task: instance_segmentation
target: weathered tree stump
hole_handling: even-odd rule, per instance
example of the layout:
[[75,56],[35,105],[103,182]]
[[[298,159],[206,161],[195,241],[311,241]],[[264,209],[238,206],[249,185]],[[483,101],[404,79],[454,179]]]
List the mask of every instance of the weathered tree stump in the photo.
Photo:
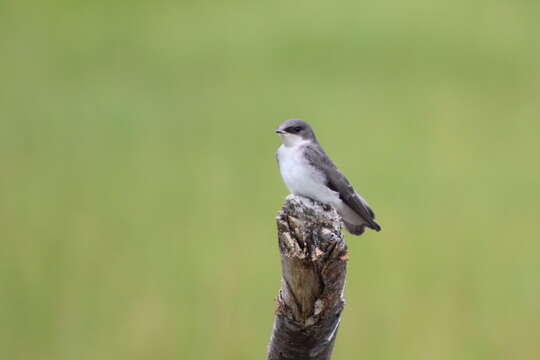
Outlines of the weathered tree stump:
[[341,230],[341,218],[332,207],[304,197],[289,195],[277,218],[278,237],[282,268],[281,288],[277,300],[277,307],[272,336],[269,345],[268,360],[329,360],[334,345],[344,305],[343,295],[348,254]]

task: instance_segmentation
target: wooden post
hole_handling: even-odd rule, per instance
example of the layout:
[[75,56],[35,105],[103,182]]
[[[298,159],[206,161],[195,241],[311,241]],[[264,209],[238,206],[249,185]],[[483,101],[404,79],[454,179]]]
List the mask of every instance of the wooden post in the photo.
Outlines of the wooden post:
[[282,268],[281,288],[277,300],[277,306],[272,336],[270,341],[267,360],[326,360],[330,359],[344,306],[343,294],[348,254],[341,230],[341,219],[335,210],[331,207],[303,197],[289,195],[277,218],[278,238]]

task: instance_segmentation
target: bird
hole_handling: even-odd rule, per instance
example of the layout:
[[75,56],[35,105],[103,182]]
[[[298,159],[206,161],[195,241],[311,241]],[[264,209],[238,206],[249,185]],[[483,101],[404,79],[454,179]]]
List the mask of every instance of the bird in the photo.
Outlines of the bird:
[[341,217],[346,228],[351,234],[361,236],[367,227],[379,232],[382,228],[375,220],[375,214],[364,198],[357,193],[348,180],[338,169],[325,152],[317,139],[311,126],[306,122],[300,119],[289,119],[281,124],[275,131],[280,137],[282,142],[276,153],[276,158],[282,178],[290,193],[313,199],[322,203],[331,205]]

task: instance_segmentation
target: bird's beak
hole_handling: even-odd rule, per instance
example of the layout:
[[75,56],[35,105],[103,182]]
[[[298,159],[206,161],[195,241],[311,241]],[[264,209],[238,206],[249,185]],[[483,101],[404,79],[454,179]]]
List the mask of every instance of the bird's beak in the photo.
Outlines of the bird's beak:
[[286,132],[282,130],[279,129],[275,131],[275,133],[280,134],[285,134]]

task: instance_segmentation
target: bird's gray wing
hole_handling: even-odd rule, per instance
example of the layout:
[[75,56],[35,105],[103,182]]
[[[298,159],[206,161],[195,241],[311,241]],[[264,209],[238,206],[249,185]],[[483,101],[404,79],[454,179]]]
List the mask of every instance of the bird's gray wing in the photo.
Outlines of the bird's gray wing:
[[326,178],[327,186],[333,190],[339,193],[340,199],[365,220],[367,226],[377,231],[381,231],[381,227],[375,222],[375,214],[368,205],[366,201],[357,194],[354,189],[345,176],[341,173],[319,145],[311,144],[306,146],[305,151],[305,156],[310,163],[321,170]]

